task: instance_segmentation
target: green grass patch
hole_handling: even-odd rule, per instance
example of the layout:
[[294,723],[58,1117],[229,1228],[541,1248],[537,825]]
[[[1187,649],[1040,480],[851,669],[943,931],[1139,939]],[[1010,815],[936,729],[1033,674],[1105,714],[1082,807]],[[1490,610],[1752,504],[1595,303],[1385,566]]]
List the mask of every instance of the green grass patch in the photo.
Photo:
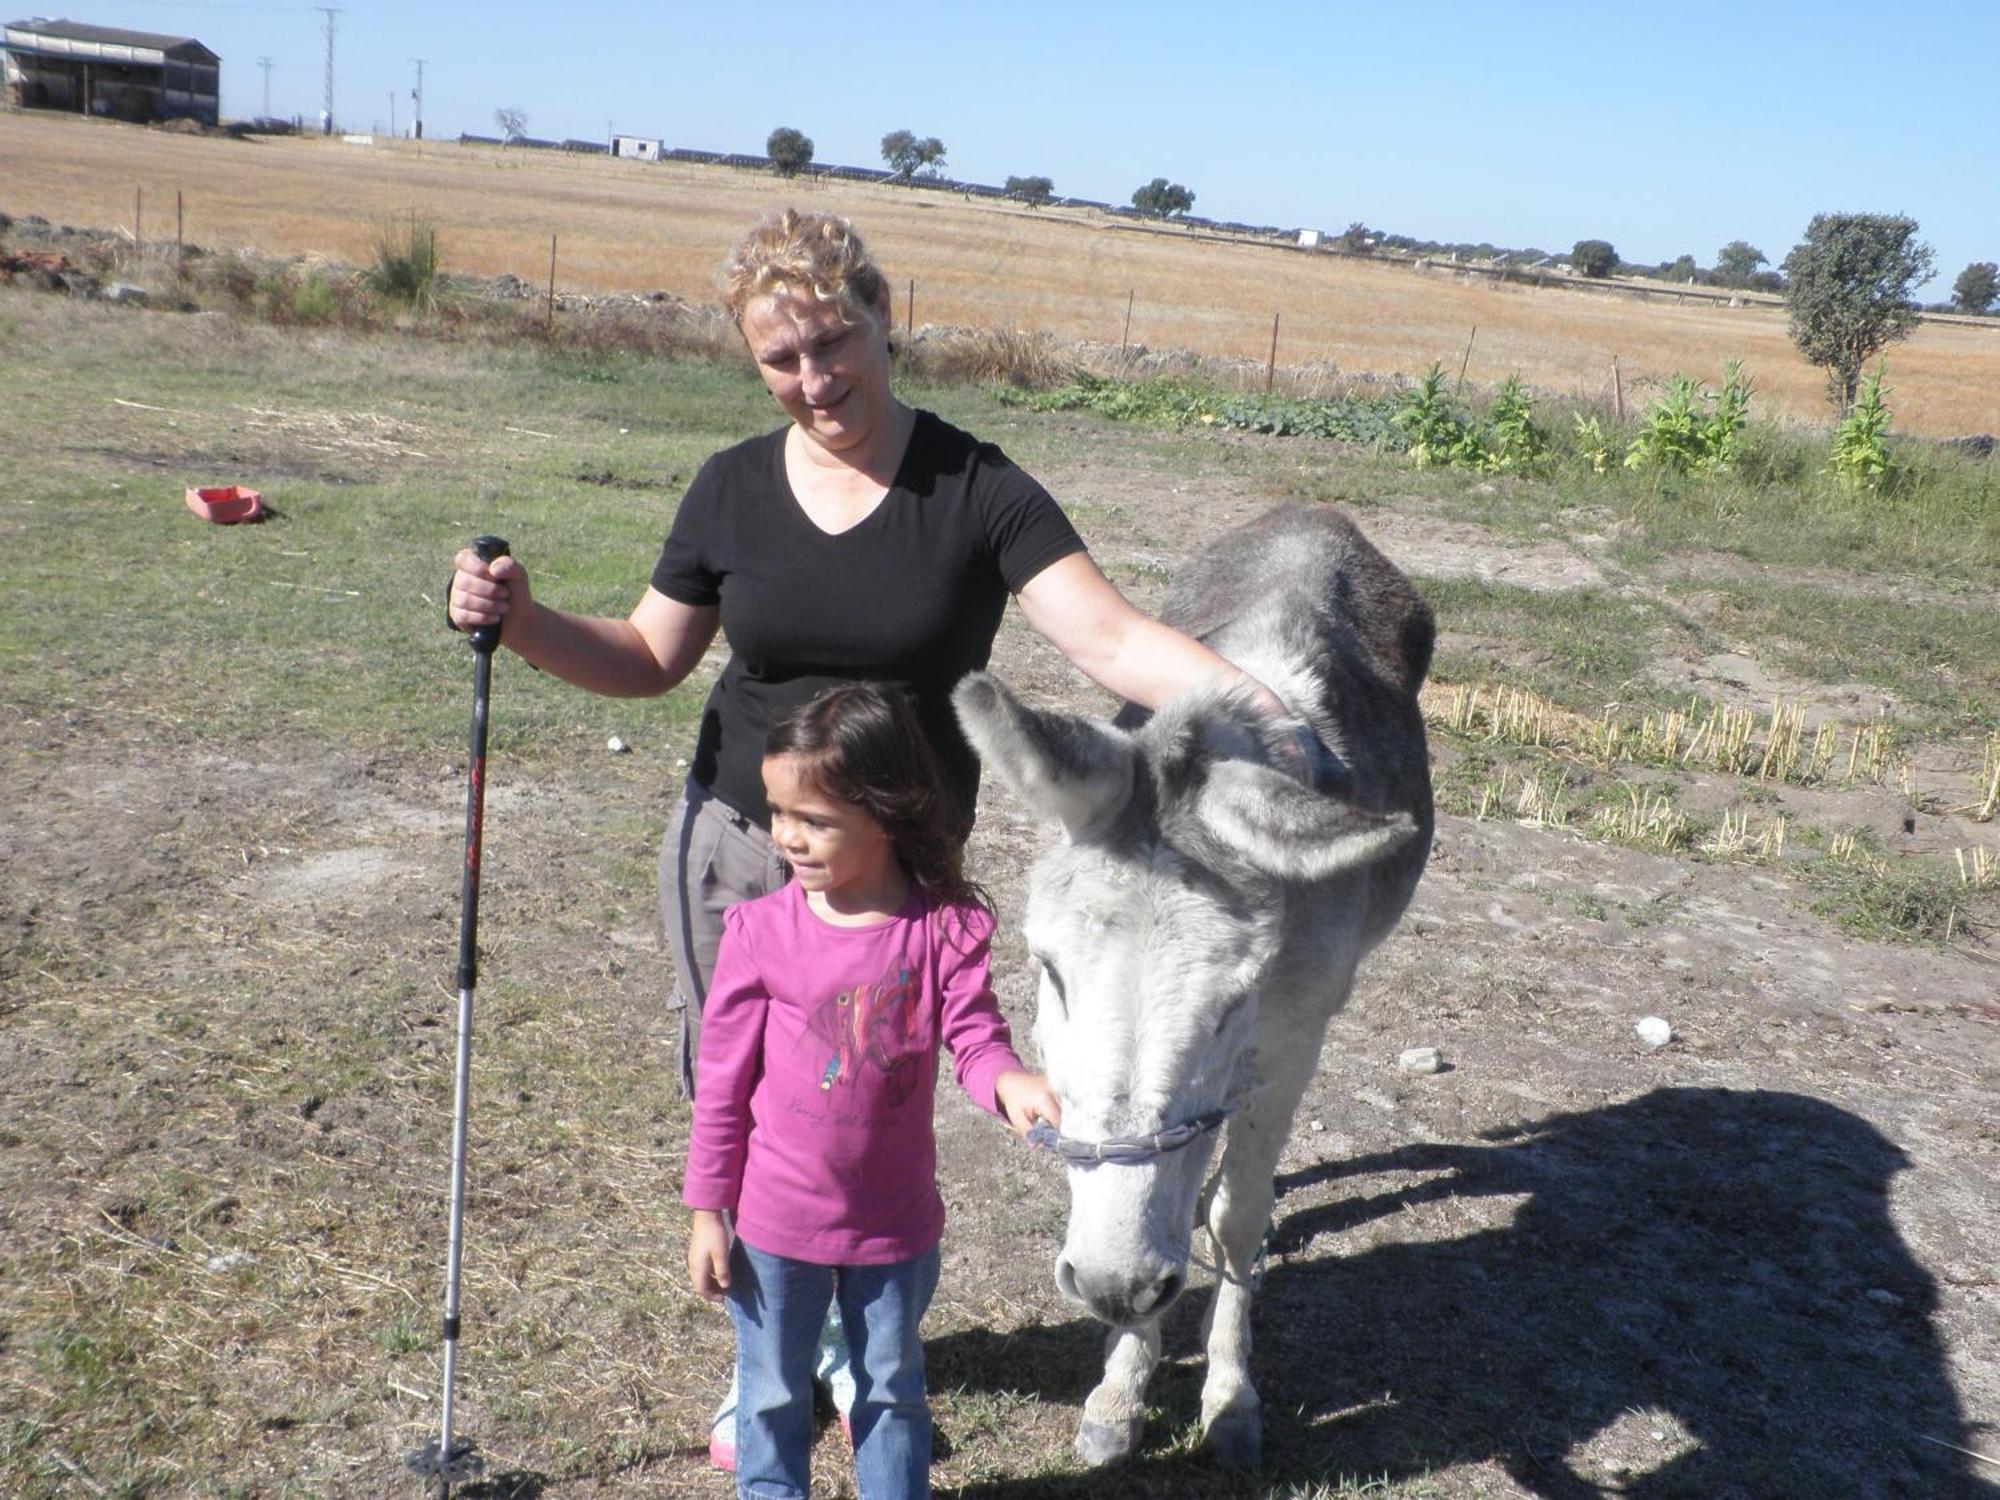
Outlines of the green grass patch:
[[1810,907],[1859,937],[1878,942],[1945,942],[1955,935],[1964,920],[1966,893],[1960,883],[1940,868],[1901,860],[1837,859],[1816,859],[1802,866],[1803,878],[1816,893]]
[[1128,381],[1085,373],[1053,389],[1009,393],[1008,401],[1036,412],[1085,411],[1111,420],[1177,428],[1196,426],[1238,430],[1276,436],[1321,438],[1353,443],[1401,448],[1404,443],[1392,421],[1399,404],[1396,398],[1325,397],[1320,398],[1234,393],[1182,379],[1160,377]]
[[1710,597],[1710,627],[1729,638],[1755,642],[1757,649],[1799,676],[1817,683],[1861,682],[1890,691],[1905,705],[1905,715],[1931,730],[1991,732],[2000,726],[2000,663],[1994,610],[1982,603],[1959,604],[1786,584],[1709,580],[1678,585]]
[[1668,703],[1672,696],[1647,683],[1646,664],[1655,651],[1701,639],[1699,628],[1682,616],[1656,604],[1598,589],[1538,590],[1471,579],[1422,577],[1415,581],[1435,612],[1446,639],[1439,652],[1434,675],[1449,681],[1504,679],[1568,707],[1592,714],[1607,701]]

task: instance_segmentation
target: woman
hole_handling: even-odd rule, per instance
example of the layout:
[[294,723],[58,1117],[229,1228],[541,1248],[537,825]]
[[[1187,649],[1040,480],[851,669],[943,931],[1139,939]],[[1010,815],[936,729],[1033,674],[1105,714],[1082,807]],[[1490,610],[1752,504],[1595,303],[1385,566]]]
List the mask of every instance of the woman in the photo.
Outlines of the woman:
[[[725,303],[787,425],[711,457],[687,490],[644,596],[626,619],[573,615],[538,602],[522,562],[459,551],[447,610],[459,629],[500,621],[502,644],[533,665],[590,691],[616,696],[653,696],[680,685],[722,629],[733,652],[707,701],[684,795],[663,841],[658,879],[682,1019],[681,1087],[693,1092],[701,1015],[727,907],[781,887],[788,869],[769,835],[761,768],[769,728],[830,684],[867,679],[903,686],[955,792],[958,836],[969,833],[979,768],[953,717],[948,694],[965,673],[985,667],[1010,595],[1031,625],[1089,678],[1119,697],[1151,708],[1203,681],[1242,682],[1275,717],[1291,718],[1277,698],[1204,646],[1138,611],[1105,579],[1053,498],[995,448],[900,400],[891,388],[890,287],[848,222],[832,216],[784,210],[755,227],[725,266]],[[733,1395],[718,1418],[710,1453],[733,1467]],[[821,1366],[840,1394],[846,1372]]]
[[[979,773],[949,707],[948,692],[966,672],[984,668],[1009,594],[1039,633],[1103,689],[1149,708],[1204,680],[1247,680],[1212,650],[1136,610],[1105,578],[1048,492],[993,448],[898,399],[890,387],[890,287],[845,219],[787,209],[757,226],[725,267],[725,303],[788,426],[713,456],[690,485],[646,592],[627,619],[571,615],[535,600],[526,567],[512,556],[487,564],[469,549],[457,554],[448,614],[460,629],[502,621],[501,643],[533,665],[590,691],[621,697],[669,692],[695,667],[721,627],[734,653],[708,699],[685,795],[663,844],[659,883],[683,1018],[682,1082],[691,1092],[700,1013],[725,907],[781,885],[786,869],[769,840],[759,769],[769,726],[833,681],[871,679],[905,685],[960,797],[967,831]],[[1265,687],[1248,685],[1274,716],[1291,717]]]

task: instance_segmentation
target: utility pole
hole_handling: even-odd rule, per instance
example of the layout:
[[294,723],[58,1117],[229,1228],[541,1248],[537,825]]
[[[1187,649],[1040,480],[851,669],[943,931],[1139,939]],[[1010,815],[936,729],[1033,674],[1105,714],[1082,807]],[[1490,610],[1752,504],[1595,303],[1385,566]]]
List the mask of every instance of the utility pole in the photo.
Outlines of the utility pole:
[[313,6],[325,14],[325,77],[324,81],[323,134],[332,134],[334,115],[334,55],[335,17],[341,12],[341,8],[328,6]]
[[268,121],[271,117],[270,74],[273,60],[268,57],[259,57],[258,62],[263,71],[263,110],[262,119]]
[[412,92],[414,119],[414,138],[419,140],[423,139],[423,115],[422,110],[423,88],[423,71],[426,59],[413,59],[416,69],[416,85]]

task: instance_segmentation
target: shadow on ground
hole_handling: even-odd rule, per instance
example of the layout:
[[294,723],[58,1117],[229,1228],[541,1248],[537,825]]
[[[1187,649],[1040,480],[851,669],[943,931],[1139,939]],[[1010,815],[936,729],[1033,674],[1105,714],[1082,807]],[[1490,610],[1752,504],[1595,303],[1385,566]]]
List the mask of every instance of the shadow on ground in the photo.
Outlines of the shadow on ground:
[[[1951,1445],[1974,1448],[1931,1323],[1935,1285],[1904,1246],[1889,1216],[1889,1192],[1906,1156],[1862,1119],[1814,1098],[1782,1093],[1666,1088],[1613,1107],[1550,1117],[1471,1144],[1421,1144],[1282,1177],[1274,1247],[1280,1254],[1255,1311],[1256,1376],[1266,1404],[1265,1467],[1251,1485],[1166,1446],[1199,1420],[1200,1362],[1167,1363],[1155,1378],[1146,1443],[1137,1461],[1109,1474],[967,1485],[960,1497],[1228,1495],[1350,1478],[1412,1478],[1453,1465],[1492,1461],[1532,1495],[1563,1500],[1614,1493],[1650,1500],[2000,1496]],[[1081,1321],[1002,1336],[972,1332],[937,1342],[933,1368],[966,1385],[990,1383],[1077,1405],[1095,1379],[1100,1329]],[[1341,1235],[1416,1207],[1481,1196],[1519,1199],[1511,1224],[1457,1238],[1384,1243],[1353,1253],[1303,1254],[1318,1235]],[[1178,1308],[1166,1332],[1169,1357],[1198,1348],[1198,1315]]]

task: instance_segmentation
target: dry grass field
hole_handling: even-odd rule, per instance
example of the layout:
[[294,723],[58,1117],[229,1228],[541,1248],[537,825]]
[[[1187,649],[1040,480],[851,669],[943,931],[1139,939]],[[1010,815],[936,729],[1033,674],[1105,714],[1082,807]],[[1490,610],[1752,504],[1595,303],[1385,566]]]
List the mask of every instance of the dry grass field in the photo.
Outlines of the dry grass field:
[[[1455,367],[1476,324],[1468,375],[1489,382],[1516,371],[1536,387],[1591,400],[1609,395],[1611,359],[1618,356],[1630,397],[1678,371],[1716,382],[1725,359],[1742,358],[1767,412],[1812,422],[1825,419],[1822,377],[1790,347],[1781,310],[1495,284],[1448,271],[1358,262],[1134,227],[1077,211],[1044,210],[871,185],[783,183],[751,172],[381,139],[368,148],[313,137],[240,142],[51,116],[0,114],[0,211],[84,226],[131,225],[141,189],[148,237],[172,232],[174,193],[182,192],[191,242],[365,262],[383,221],[414,211],[436,223],[446,267],[487,276],[507,271],[539,285],[547,276],[551,233],[560,236],[557,280],[563,288],[670,292],[709,301],[716,262],[741,228],[770,206],[791,200],[850,214],[867,232],[896,282],[899,319],[914,279],[917,321],[1046,331],[1064,339],[1120,340],[1130,293],[1134,342],[1262,361],[1269,353],[1273,313],[1280,314],[1278,361],[1290,367],[1326,360],[1349,372],[1415,372],[1435,359]],[[1929,322],[1890,355],[1889,378],[1898,426],[1936,436],[2000,431],[2000,320],[1991,328]]]

